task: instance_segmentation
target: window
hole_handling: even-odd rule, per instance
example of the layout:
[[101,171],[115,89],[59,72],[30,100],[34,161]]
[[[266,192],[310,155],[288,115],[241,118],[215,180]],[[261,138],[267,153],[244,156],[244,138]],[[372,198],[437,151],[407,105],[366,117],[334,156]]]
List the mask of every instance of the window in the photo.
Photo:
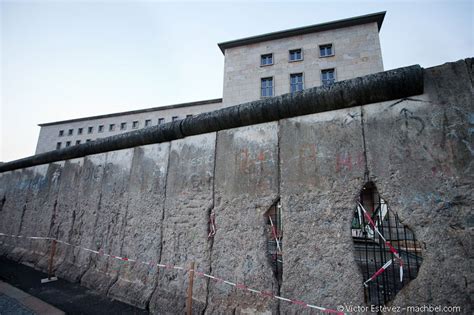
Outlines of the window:
[[261,55],[261,66],[273,65],[273,54],[269,53],[271,54],[267,54]]
[[190,118],[194,116],[192,114],[188,114],[187,116],[186,114],[186,118]]
[[147,127],[151,126],[152,120],[151,119],[147,119],[146,121],[145,119],[145,127]]
[[273,78],[269,77],[271,78],[262,78],[261,81],[261,97],[269,97],[273,96]]
[[66,143],[66,147],[70,147],[71,143],[71,141],[67,141]]
[[78,145],[81,144],[81,140],[76,140],[76,143],[74,144]]
[[88,127],[88,134],[91,134],[93,131],[93,127]]
[[173,116],[172,119],[172,121],[177,121],[179,117],[177,116]]
[[60,130],[59,132],[59,136],[64,136],[64,130]]
[[73,134],[73,129],[69,129],[68,132],[68,136],[74,135]]
[[335,69],[326,69],[321,71],[321,77],[323,85],[329,85],[334,83],[335,81]]
[[86,143],[91,142],[91,139],[87,139],[86,142]]
[[159,118],[158,121],[158,125],[164,124],[165,122],[165,118]]
[[139,122],[137,121],[133,121],[132,125],[132,129],[137,129],[139,126]]
[[109,131],[114,131],[115,129],[115,124],[109,124]]
[[294,49],[289,51],[289,60],[292,61],[299,61],[303,59],[302,53],[302,49]]
[[293,93],[301,91],[304,89],[303,84],[303,73],[297,73],[295,74],[291,74],[290,77],[290,92]]
[[99,125],[98,128],[98,132],[103,132],[104,130],[104,125]]
[[126,122],[122,122],[120,125],[120,130],[126,130],[127,126],[127,123]]
[[77,134],[80,135],[83,133],[83,128],[78,128]]
[[333,51],[332,44],[324,44],[326,45],[321,45],[319,46],[320,52],[320,57],[325,57],[332,56],[334,55]]
[[56,147],[57,150],[61,149],[61,142],[57,142]]

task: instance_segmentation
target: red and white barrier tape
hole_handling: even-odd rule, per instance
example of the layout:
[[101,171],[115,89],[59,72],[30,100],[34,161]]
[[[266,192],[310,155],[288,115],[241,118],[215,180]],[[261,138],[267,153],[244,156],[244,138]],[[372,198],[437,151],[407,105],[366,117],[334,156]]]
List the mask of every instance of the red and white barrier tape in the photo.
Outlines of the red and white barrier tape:
[[268,217],[270,221],[272,232],[273,235],[275,239],[277,247],[279,253],[281,253],[281,249],[279,240],[278,239],[276,229],[274,225],[270,215]]
[[222,283],[233,286],[238,289],[245,290],[266,297],[274,298],[283,301],[287,302],[307,308],[315,309],[327,313],[333,313],[342,315],[346,313],[306,303],[300,300],[285,298],[266,291],[256,290],[249,287],[243,284],[236,283],[219,278],[199,271],[186,268],[169,264],[162,264],[154,262],[148,262],[107,254],[100,250],[98,251],[71,244],[70,243],[53,238],[47,237],[30,237],[0,233],[0,236],[4,236],[18,238],[41,240],[53,240],[64,245],[71,246],[99,255],[123,261],[134,262],[150,266],[156,266],[161,268],[178,270],[188,272],[193,271],[198,276],[211,279],[218,283]]
[[397,250],[395,249],[389,241],[387,241],[380,231],[379,231],[374,222],[368,213],[360,202],[358,202],[359,206],[363,210],[364,214],[364,215],[369,222],[373,229],[381,238],[390,250],[399,261],[400,265],[400,282],[403,282],[403,261]]
[[375,280],[375,278],[385,271],[392,263],[393,261],[392,259],[387,262],[377,271],[367,280],[364,282],[364,286],[368,287],[367,286],[367,283],[371,281]]

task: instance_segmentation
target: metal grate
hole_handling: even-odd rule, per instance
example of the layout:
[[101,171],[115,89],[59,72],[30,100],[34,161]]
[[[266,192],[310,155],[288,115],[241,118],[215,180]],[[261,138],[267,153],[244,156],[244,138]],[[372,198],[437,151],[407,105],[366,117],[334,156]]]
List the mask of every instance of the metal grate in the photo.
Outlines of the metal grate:
[[380,197],[374,184],[370,182],[363,187],[360,196],[360,202],[368,213],[378,229],[385,238],[398,252],[403,262],[403,270],[402,277],[400,277],[400,263],[386,245],[380,236],[375,232],[366,219],[359,204],[355,210],[351,228],[355,249],[356,260],[361,269],[365,281],[371,277],[388,261],[393,260],[392,264],[374,279],[365,285],[365,301],[372,305],[383,305],[394,298],[397,293],[411,280],[416,278],[419,269],[422,262],[420,245],[413,232],[399,221],[398,215],[391,212],[386,202]]

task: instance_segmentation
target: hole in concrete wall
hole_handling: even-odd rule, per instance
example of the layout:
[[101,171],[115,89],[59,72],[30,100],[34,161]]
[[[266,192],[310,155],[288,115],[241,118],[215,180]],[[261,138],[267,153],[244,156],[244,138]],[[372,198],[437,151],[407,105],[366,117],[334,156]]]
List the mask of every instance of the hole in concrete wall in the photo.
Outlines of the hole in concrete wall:
[[379,194],[373,182],[368,182],[362,189],[359,196],[359,200],[355,209],[351,227],[356,259],[364,278],[365,302],[374,305],[383,305],[394,299],[395,295],[410,281],[416,278],[419,269],[422,262],[421,247],[414,234],[411,230],[400,222],[397,214],[391,211],[387,203]]
[[267,240],[267,255],[275,276],[280,285],[282,280],[283,266],[283,256],[282,258],[283,250],[283,232],[281,216],[281,212],[282,210],[280,201],[279,200],[273,204],[268,211],[264,214],[266,222],[265,229],[265,233]]

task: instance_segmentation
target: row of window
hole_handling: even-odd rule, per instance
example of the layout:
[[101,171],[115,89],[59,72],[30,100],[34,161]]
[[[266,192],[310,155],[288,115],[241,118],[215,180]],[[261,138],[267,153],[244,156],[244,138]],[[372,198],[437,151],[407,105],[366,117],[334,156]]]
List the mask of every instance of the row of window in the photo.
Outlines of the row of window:
[[[121,132],[127,129],[127,122],[123,122],[118,125],[112,123],[108,125],[108,132],[112,132],[116,130],[116,128],[120,128]],[[144,128],[152,126],[152,119],[148,119],[144,121]],[[138,120],[132,122],[132,129],[138,129],[140,124]],[[105,132],[105,125],[98,125],[97,129],[99,133]],[[93,126],[89,126],[87,129],[87,134],[91,134],[95,131]],[[82,128],[77,128],[77,135],[82,135],[86,131]],[[74,136],[74,129],[67,129],[67,136]],[[160,125],[165,123],[165,118],[159,118],[157,124]],[[65,130],[59,130],[59,137],[65,136]],[[179,116],[173,116],[172,121],[179,120]],[[192,115],[186,115],[186,117],[192,117]]]
[[[62,142],[57,142],[56,147],[57,150],[62,148]],[[66,141],[65,143],[65,147],[70,147],[72,144],[72,142],[70,141]],[[77,145],[81,144],[81,140],[76,140],[75,143],[75,145]],[[92,139],[88,139],[84,142],[89,142],[93,141]]]
[[[304,88],[303,77],[303,73],[297,73],[293,74],[290,74],[290,93],[295,93],[303,90]],[[274,96],[274,90],[273,77],[267,77],[261,79],[261,97],[270,97]],[[323,85],[329,85],[335,82],[335,68],[329,69],[321,70],[321,78]]]
[[[330,44],[319,45],[319,56],[322,57],[326,57],[333,56],[334,54],[333,46],[334,45]],[[294,50],[289,50],[289,55],[288,59],[290,62],[303,60],[303,53],[302,49],[292,49]],[[260,64],[262,66],[266,66],[273,65],[274,62],[273,53],[267,53],[269,54],[265,54],[261,55]]]

